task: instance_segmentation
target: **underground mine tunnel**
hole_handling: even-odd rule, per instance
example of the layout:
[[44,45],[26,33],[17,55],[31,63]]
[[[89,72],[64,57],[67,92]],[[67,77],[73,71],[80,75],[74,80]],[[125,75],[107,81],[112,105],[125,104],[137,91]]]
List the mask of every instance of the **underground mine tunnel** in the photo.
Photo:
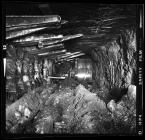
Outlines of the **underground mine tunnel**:
[[116,134],[123,135],[136,133],[136,48],[136,5],[127,4],[125,5],[109,4],[59,3],[13,3],[11,2],[6,4],[6,34],[5,43],[2,50],[6,52],[6,58],[4,58],[4,75],[6,79],[6,132],[14,134]]

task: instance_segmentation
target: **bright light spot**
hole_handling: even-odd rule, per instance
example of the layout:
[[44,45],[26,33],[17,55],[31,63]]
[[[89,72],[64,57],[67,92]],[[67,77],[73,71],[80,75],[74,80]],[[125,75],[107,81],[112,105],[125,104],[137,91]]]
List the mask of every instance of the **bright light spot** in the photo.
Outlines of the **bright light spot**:
[[26,75],[24,75],[23,78],[23,82],[28,82],[29,81],[29,77]]
[[92,77],[88,74],[82,73],[75,75],[79,78],[87,78]]
[[24,113],[25,116],[28,117],[29,117],[31,113],[29,109],[27,108],[25,108]]
[[134,85],[130,85],[128,88],[128,94],[131,95],[135,100],[136,98],[136,86]]
[[112,112],[115,111],[116,104],[114,100],[111,100],[107,105],[107,106]]
[[19,119],[21,116],[22,115],[18,112],[15,112],[15,115],[16,119]]
[[3,58],[4,70],[4,75],[5,77],[6,65],[6,58]]

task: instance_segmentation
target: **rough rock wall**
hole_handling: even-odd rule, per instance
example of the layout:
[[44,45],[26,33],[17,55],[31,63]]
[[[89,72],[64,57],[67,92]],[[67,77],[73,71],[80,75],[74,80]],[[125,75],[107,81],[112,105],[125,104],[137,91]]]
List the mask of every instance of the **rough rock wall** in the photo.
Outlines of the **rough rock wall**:
[[[50,78],[49,80],[48,77],[46,82],[46,78],[47,76],[52,74],[52,64],[50,59],[50,61],[46,60],[47,62],[47,64],[43,63],[43,59],[39,59],[37,56],[27,53],[29,52],[24,51],[24,48],[18,46],[18,47],[14,45],[7,45],[7,49],[6,54],[7,52],[6,61],[6,91],[7,101],[9,102],[13,102],[20,98],[21,97],[26,93],[37,87],[39,87],[47,82],[49,84],[50,84]],[[45,68],[45,73],[44,71]]]
[[16,59],[16,52],[15,48],[11,45],[10,45],[6,47],[10,47],[9,48],[6,53],[6,86],[7,98],[8,98],[12,101],[13,101],[15,97],[14,97],[16,94],[16,83],[15,85],[16,81],[15,77],[16,75],[16,63],[15,65]]
[[7,99],[13,102],[14,101],[19,98],[25,93],[28,91],[27,84],[23,81],[23,77],[26,73],[28,74],[29,69],[28,69],[27,65],[28,66],[29,57],[23,54],[25,53],[21,50],[23,49],[16,49],[15,46],[11,45],[7,45],[7,49],[6,64],[6,85]]
[[107,88],[109,89],[114,86],[125,87],[126,87],[131,84],[135,84],[136,68],[136,34],[134,30],[127,30],[124,32],[122,32],[118,39],[110,43],[109,43],[105,46],[100,47],[97,49],[93,50],[91,54],[92,58],[94,61],[94,72],[95,78],[98,88]]

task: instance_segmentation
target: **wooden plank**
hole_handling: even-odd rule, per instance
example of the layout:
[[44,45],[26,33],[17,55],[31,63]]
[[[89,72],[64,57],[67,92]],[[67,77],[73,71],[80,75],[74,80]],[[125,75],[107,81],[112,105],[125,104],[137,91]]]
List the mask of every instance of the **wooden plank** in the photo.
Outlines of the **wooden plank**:
[[40,28],[36,28],[32,29],[34,28],[27,30],[23,30],[11,32],[6,32],[6,39],[12,39],[18,37],[19,37],[30,34],[31,33],[32,33],[48,28],[46,27],[42,27]]
[[6,27],[11,27],[22,26],[31,25],[35,25],[45,23],[56,23],[61,22],[61,17],[57,15],[52,15],[36,16],[30,16],[26,15],[28,16],[21,15],[23,16],[13,15],[11,16],[6,16]]

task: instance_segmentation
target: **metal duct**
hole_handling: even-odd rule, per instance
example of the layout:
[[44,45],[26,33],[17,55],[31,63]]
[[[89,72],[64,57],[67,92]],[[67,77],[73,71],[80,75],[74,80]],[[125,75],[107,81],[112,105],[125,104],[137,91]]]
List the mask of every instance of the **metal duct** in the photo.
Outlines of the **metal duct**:
[[87,80],[91,81],[92,79],[92,63],[90,59],[77,59],[75,65],[77,71],[75,75],[78,79],[78,80],[82,81],[83,80]]

